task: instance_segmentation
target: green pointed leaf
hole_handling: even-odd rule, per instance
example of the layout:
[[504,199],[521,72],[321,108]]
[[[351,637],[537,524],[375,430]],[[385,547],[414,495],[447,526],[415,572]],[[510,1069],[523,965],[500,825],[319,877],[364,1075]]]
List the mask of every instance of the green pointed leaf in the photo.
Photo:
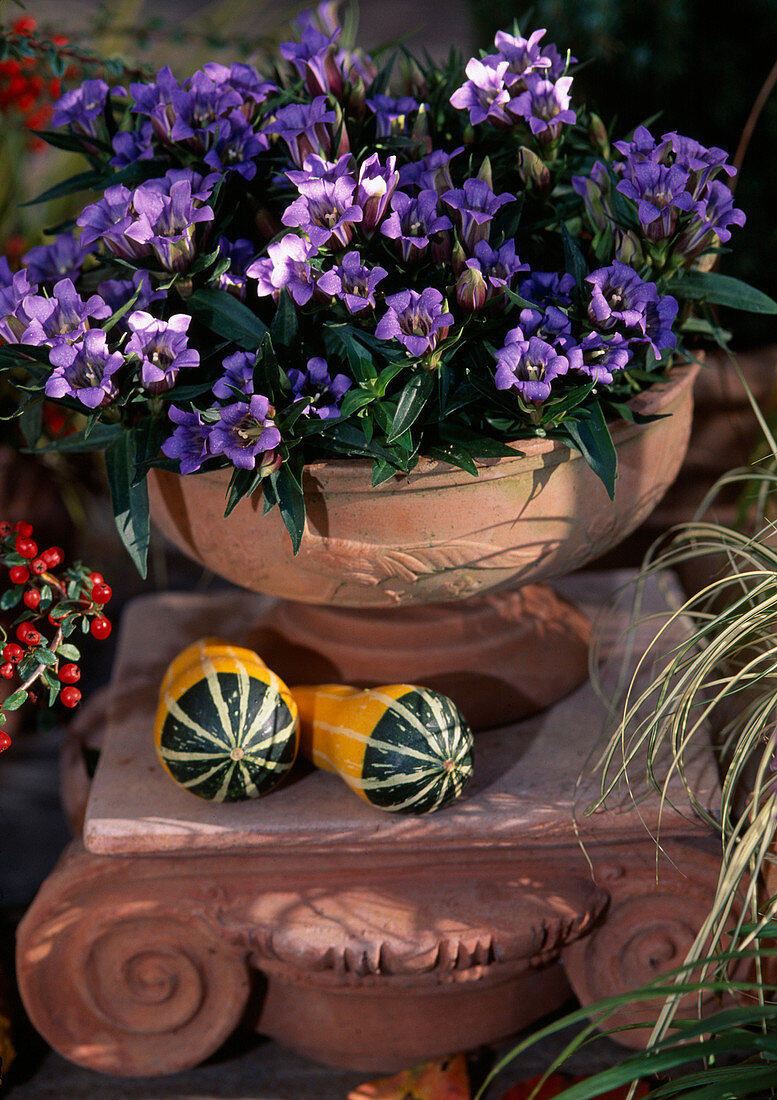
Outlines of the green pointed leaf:
[[295,305],[288,291],[282,289],[275,315],[270,326],[270,332],[274,345],[289,348],[297,338],[298,332],[298,318]]
[[234,468],[228,488],[224,517],[228,517],[243,497],[249,496],[258,488],[262,480],[261,475],[255,468],[250,470]]
[[303,491],[300,482],[291,470],[287,462],[276,471],[269,478],[277,495],[280,512],[291,539],[294,555],[298,552],[304,531],[305,519],[305,504]]
[[19,205],[24,206],[37,205],[58,198],[86,190],[100,190],[105,181],[103,174],[98,171],[88,171],[71,177],[48,189],[41,194],[32,199]]
[[62,643],[57,650],[57,655],[71,661],[78,661],[81,655],[78,648],[68,643]]
[[226,337],[245,350],[257,350],[268,330],[262,321],[243,303],[225,291],[209,287],[195,291],[187,301],[188,308],[195,317],[218,335]]
[[42,400],[36,399],[25,406],[18,419],[20,430],[29,448],[33,448],[40,437],[42,430]]
[[424,370],[413,375],[399,395],[395,412],[387,438],[388,443],[396,442],[416,421],[422,412],[429,396],[435,386],[435,372]]
[[561,228],[565,267],[566,271],[574,277],[576,286],[579,292],[583,290],[585,277],[589,274],[588,267],[577,240],[571,236],[565,225],[562,221]]
[[0,609],[4,610],[8,610],[16,606],[21,600],[23,590],[23,586],[19,585],[5,591],[0,598]]
[[462,469],[473,476],[478,477],[477,467],[470,453],[466,447],[451,442],[430,448],[426,452],[429,457],[445,462]]
[[592,470],[601,480],[611,500],[614,499],[615,481],[617,474],[617,455],[603,411],[598,404],[580,412],[575,420],[565,422],[564,427],[574,445],[580,452]]
[[106,468],[117,530],[141,577],[145,578],[147,574],[147,561],[149,538],[149,519],[147,486],[145,478],[136,483],[136,458],[134,433],[124,430],[119,437],[106,448],[105,455]]
[[87,434],[84,430],[80,430],[50,444],[36,448],[35,453],[59,452],[66,453],[81,453],[98,451],[105,449],[117,441],[126,431],[121,425],[115,424],[108,425],[97,423]]
[[6,699],[2,705],[2,710],[11,711],[19,709],[27,699],[28,695],[28,691],[20,689],[15,692]]
[[667,284],[667,290],[676,297],[697,300],[705,300],[710,303],[744,311],[762,314],[777,314],[777,303],[773,299],[738,279],[713,272],[690,271]]
[[344,395],[341,407],[341,417],[346,418],[355,412],[376,400],[376,395],[369,391],[359,388],[352,388]]

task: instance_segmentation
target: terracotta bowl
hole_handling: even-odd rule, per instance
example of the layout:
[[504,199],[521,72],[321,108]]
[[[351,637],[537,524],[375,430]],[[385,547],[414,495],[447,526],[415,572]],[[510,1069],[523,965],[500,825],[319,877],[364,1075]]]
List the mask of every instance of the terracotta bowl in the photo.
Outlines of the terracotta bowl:
[[369,461],[333,461],[309,465],[303,475],[308,517],[300,551],[295,557],[277,508],[263,517],[261,491],[241,502],[226,520],[223,515],[229,472],[224,470],[184,477],[155,469],[150,476],[151,517],[176,546],[214,572],[245,588],[300,602],[360,608],[452,601],[560,576],[598,557],[635,529],[653,509],[676,476],[687,448],[692,414],[692,385],[697,367],[677,366],[668,382],[657,385],[632,400],[634,412],[662,418],[641,426],[621,420],[611,428],[618,455],[618,475],[614,502],[580,455],[558,442],[536,439],[515,443],[516,455],[479,464],[478,478],[442,462],[422,459],[414,471],[373,488]]

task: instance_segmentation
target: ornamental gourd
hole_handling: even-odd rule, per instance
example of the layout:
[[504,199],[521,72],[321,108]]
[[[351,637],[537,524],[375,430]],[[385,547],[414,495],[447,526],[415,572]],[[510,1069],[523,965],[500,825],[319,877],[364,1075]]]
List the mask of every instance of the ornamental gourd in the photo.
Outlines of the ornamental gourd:
[[441,809],[462,793],[472,774],[472,733],[465,719],[449,698],[429,689],[400,683],[364,690],[342,685],[303,686],[291,688],[300,716],[300,752],[319,768],[337,773],[354,792],[372,805],[389,812],[426,813]]
[[285,776],[295,760],[299,740],[296,704],[284,682],[253,652],[210,637],[190,645],[170,663],[162,682],[154,732],[156,749],[163,766],[176,783],[196,796],[209,801],[231,802],[260,797],[274,788]]

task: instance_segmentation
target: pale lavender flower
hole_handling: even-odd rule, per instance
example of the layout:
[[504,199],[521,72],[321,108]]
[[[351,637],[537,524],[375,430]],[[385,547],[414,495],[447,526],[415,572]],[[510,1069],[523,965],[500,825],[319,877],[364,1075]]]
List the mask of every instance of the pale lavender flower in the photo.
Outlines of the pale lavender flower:
[[515,275],[529,270],[529,265],[521,262],[515,251],[515,241],[511,239],[505,242],[499,249],[495,250],[485,240],[477,242],[474,248],[474,260],[467,260],[467,267],[476,263],[489,285],[489,298],[495,292],[512,285]]
[[375,306],[375,287],[387,274],[386,270],[378,266],[371,268],[363,265],[359,253],[355,251],[349,251],[343,256],[342,263],[321,275],[316,284],[320,291],[344,301],[349,311],[353,314]]
[[135,212],[132,204],[133,193],[121,183],[107,188],[100,200],[85,207],[77,220],[77,224],[82,228],[81,245],[87,246],[97,242],[103,242],[110,251],[122,259],[137,260],[151,255],[150,243],[136,241],[126,234],[135,222]]
[[501,193],[498,197],[484,180],[473,178],[465,180],[462,189],[452,189],[442,194],[442,200],[454,213],[462,245],[471,253],[478,241],[487,239],[491,220],[503,204],[515,201],[515,196],[508,193]]
[[449,153],[442,150],[434,150],[430,153],[419,163],[423,166],[423,170],[418,179],[417,185],[420,190],[427,189],[432,189],[441,194],[453,188],[453,182],[450,170],[450,162],[465,149],[462,145]]
[[313,153],[305,159],[302,170],[292,170],[285,173],[288,179],[297,186],[315,179],[335,183],[340,177],[347,177],[355,184],[355,179],[352,174],[354,166],[354,159],[350,153],[345,153],[335,162],[331,162]]
[[262,132],[266,135],[277,135],[286,142],[295,165],[302,167],[306,158],[312,154],[317,154],[326,158],[331,154],[332,140],[328,125],[336,122],[335,110],[329,109],[326,96],[318,96],[309,104],[291,104],[279,109],[272,120],[263,126]]
[[694,139],[671,132],[663,135],[662,141],[669,144],[675,157],[675,164],[689,174],[688,188],[694,199],[700,198],[705,185],[712,180],[721,170],[731,177],[736,176],[736,168],[728,162],[728,154],[722,149],[715,147],[705,147]]
[[23,343],[38,345],[69,343],[79,339],[90,326],[90,319],[101,320],[110,316],[111,310],[99,295],[92,295],[84,302],[70,279],[63,279],[55,284],[51,296],[31,295],[24,299],[21,309],[29,324],[19,340]]
[[418,110],[419,104],[415,99],[409,96],[393,98],[384,94],[380,94],[366,100],[366,104],[375,116],[377,138],[386,137],[392,134],[404,134],[410,131],[408,116]]
[[497,365],[495,376],[495,385],[498,390],[516,389],[526,401],[536,404],[544,402],[551,393],[551,383],[558,377],[565,375],[570,367],[566,356],[558,354],[555,348],[536,336],[526,337],[519,326],[506,334],[505,345],[496,353]]
[[362,221],[362,210],[354,201],[356,185],[351,176],[342,176],[331,182],[321,179],[313,179],[297,184],[301,196],[287,207],[281,218],[284,225],[300,228],[308,237],[312,245],[318,249],[328,246],[343,247],[350,242],[353,232],[353,224]]
[[438,213],[438,196],[436,191],[426,189],[413,198],[401,191],[394,192],[391,201],[392,213],[381,223],[380,232],[387,237],[395,241],[404,262],[414,262],[421,259],[426,251],[433,235],[452,228],[452,222],[447,216]]
[[512,121],[505,109],[510,102],[511,96],[504,80],[509,67],[509,61],[495,58],[473,59],[468,60],[465,70],[468,80],[450,96],[450,104],[458,110],[468,110],[471,124],[475,125],[487,121],[498,127],[507,128],[512,127]]
[[259,109],[269,95],[278,90],[277,85],[262,78],[253,66],[243,63],[233,63],[228,67],[216,62],[210,62],[203,65],[203,70],[215,84],[222,85],[238,93],[241,102],[239,108],[248,121],[255,121],[259,113]]
[[219,421],[210,427],[208,442],[209,451],[215,455],[224,455],[236,468],[254,470],[258,459],[264,464],[267,454],[277,447],[281,440],[280,433],[272,419],[274,412],[265,396],[254,394],[246,401],[239,401],[221,408]]
[[625,264],[616,260],[612,266],[593,271],[586,279],[592,288],[588,312],[589,317],[596,326],[606,332],[620,327],[633,343],[646,343],[651,347],[656,359],[660,359],[663,352],[676,347],[676,337],[671,330],[679,305],[671,295],[660,297],[656,285],[641,279],[639,275]]
[[677,243],[677,251],[689,262],[703,253],[730,239],[729,225],[744,226],[746,218],[743,210],[733,207],[733,198],[730,188],[720,181],[715,180],[706,185],[702,199],[693,204],[692,213],[693,217],[680,233]]
[[142,183],[133,193],[132,202],[137,216],[125,233],[125,237],[151,249],[161,265],[167,271],[176,272],[185,271],[197,255],[195,236],[196,226],[203,222],[212,220],[214,216],[212,208],[197,202],[193,196],[191,182],[184,177],[171,183],[168,195],[153,185],[158,181],[153,181],[151,186]]
[[310,300],[314,289],[313,274],[308,260],[316,253],[316,249],[310,242],[290,232],[280,240],[268,245],[268,257],[254,261],[246,270],[246,275],[258,281],[257,292],[259,296],[273,296],[276,300],[281,289],[286,288],[297,305],[302,306]]
[[571,109],[569,92],[572,82],[572,77],[561,77],[554,81],[535,73],[530,73],[525,76],[526,90],[510,100],[509,111],[514,118],[522,118],[528,125],[533,135],[543,144],[553,143],[560,135],[562,126],[574,123],[576,119],[576,113]]
[[188,347],[187,331],[192,318],[187,314],[174,314],[165,322],[142,310],[136,310],[130,314],[127,320],[127,327],[131,335],[124,350],[126,355],[136,355],[140,358],[142,386],[152,394],[158,395],[171,389],[180,370],[199,366],[200,358],[196,350]]
[[405,290],[386,298],[387,312],[376,327],[375,334],[379,339],[397,339],[413,357],[430,353],[447,332],[454,319],[450,313],[442,311],[444,304],[442,294],[434,288],[427,288],[421,292]]
[[39,283],[57,280],[66,277],[75,281],[80,274],[84,259],[95,249],[83,245],[73,233],[62,233],[50,244],[37,246],[29,250],[22,258],[32,281]]
[[303,398],[307,400],[305,415],[313,414],[322,419],[332,419],[340,416],[340,406],[344,393],[352,386],[352,382],[345,374],[337,374],[332,378],[325,358],[315,357],[308,360],[306,370],[303,372],[291,367],[287,373],[295,398]]
[[355,200],[361,208],[363,213],[360,230],[368,238],[384,219],[390,201],[396,190],[399,180],[399,173],[396,169],[396,156],[389,156],[386,161],[386,165],[382,167],[378,154],[372,154],[360,165]]
[[227,400],[234,399],[238,394],[249,395],[253,394],[254,390],[253,376],[257,354],[239,351],[225,358],[222,364],[225,370],[221,378],[216,381],[212,388],[213,395],[220,400]]
[[198,410],[183,410],[171,405],[168,409],[169,418],[177,425],[171,436],[162,443],[161,450],[167,457],[178,460],[181,474],[186,475],[197,472],[208,456],[207,445],[208,431]]
[[105,331],[98,329],[86,331],[82,339],[75,344],[61,343],[52,346],[49,357],[54,369],[45,384],[45,394],[54,399],[72,397],[88,408],[93,409],[109,404],[118,392],[113,376],[123,364],[124,358],[120,352],[109,353]]
[[[525,76],[529,73],[539,72],[546,77],[553,64],[553,56],[546,51],[554,47],[541,47],[540,42],[546,33],[545,28],[533,32],[528,39],[518,36],[514,36],[502,31],[497,32],[494,43],[498,53],[496,57],[501,61],[506,59],[508,66],[505,81],[513,95],[525,88]],[[490,55],[489,60],[493,59],[495,55]]]
[[610,384],[613,380],[614,374],[626,368],[633,355],[626,337],[619,333],[613,333],[605,337],[598,333],[588,333],[578,346],[567,349],[565,353],[568,357],[570,368],[586,375],[598,383]]
[[238,92],[225,83],[217,83],[205,72],[201,70],[194,73],[185,83],[184,87],[178,87],[172,90],[172,103],[175,116],[170,132],[170,139],[175,142],[186,142],[194,151],[202,153],[211,146],[213,137],[223,117],[242,106],[242,97]]
[[35,295],[38,289],[37,284],[30,284],[27,270],[22,269],[12,274],[6,256],[0,259],[0,339],[7,343],[19,343],[29,324],[29,319],[24,310],[24,303],[31,296]]

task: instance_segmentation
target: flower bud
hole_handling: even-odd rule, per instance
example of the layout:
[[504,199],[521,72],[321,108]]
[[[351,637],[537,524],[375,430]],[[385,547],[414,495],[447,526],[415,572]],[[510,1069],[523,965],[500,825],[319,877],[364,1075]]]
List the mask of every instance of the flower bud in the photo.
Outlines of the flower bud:
[[473,313],[479,311],[485,303],[488,295],[488,286],[476,260],[468,260],[463,271],[459,276],[456,283],[456,298],[458,303],[466,312]]
[[457,240],[455,245],[452,250],[451,257],[451,261],[454,272],[457,276],[463,271],[467,257],[466,253],[460,242]]
[[588,135],[594,149],[597,152],[606,159],[610,158],[611,149],[607,130],[601,118],[596,113],[591,113],[589,120]]
[[533,151],[523,145],[518,151],[517,164],[519,176],[526,187],[530,187],[542,194],[547,193],[550,187],[551,181],[550,171],[542,159]]
[[482,162],[478,173],[477,178],[483,181],[493,190],[493,179],[490,159],[487,155]]
[[617,230],[616,234],[617,242],[615,252],[616,258],[621,262],[633,268],[640,268],[644,262],[644,254],[640,240],[634,232]]
[[411,135],[412,139],[420,145],[423,155],[429,155],[432,151],[432,141],[429,132],[427,105],[422,103],[419,107]]

